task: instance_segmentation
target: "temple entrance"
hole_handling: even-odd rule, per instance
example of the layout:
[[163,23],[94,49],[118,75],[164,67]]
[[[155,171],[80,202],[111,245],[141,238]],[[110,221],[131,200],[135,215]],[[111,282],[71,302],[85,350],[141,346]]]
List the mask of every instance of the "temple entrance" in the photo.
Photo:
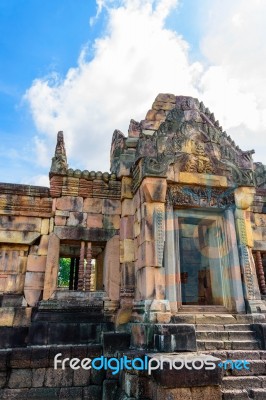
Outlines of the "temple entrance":
[[219,214],[200,212],[193,210],[189,211],[177,210],[180,255],[179,259],[180,265],[181,289],[181,297],[183,305],[204,305],[208,306],[215,305],[223,305],[225,287],[228,283],[228,279],[226,279],[228,263],[227,256],[228,254],[225,235],[223,216]]
[[[83,258],[83,263],[82,267],[80,265],[81,242],[77,241],[71,241],[63,240],[60,245],[60,251],[57,286],[60,290],[80,290],[78,284],[80,267],[84,269],[85,275],[88,267],[87,260],[84,256]],[[87,285],[87,291],[99,291],[103,290],[103,264],[105,244],[104,242],[91,242],[90,263],[89,261],[90,274],[89,285]]]

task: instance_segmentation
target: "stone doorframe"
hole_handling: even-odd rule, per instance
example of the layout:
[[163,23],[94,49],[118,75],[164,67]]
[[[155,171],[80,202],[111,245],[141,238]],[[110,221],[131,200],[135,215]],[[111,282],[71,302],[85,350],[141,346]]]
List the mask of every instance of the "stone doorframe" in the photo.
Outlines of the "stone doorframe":
[[[59,267],[60,251],[60,239],[55,233],[51,233],[49,238],[47,259],[46,266],[44,283],[43,300],[49,300],[55,291],[58,289],[57,284]],[[91,273],[91,258],[92,260],[91,242],[80,240],[80,253],[79,264],[78,281],[78,285],[77,290],[80,291],[87,290],[88,292],[90,287]],[[85,271],[84,264],[85,258],[88,266]]]
[[[104,284],[104,291],[99,291],[104,293],[103,295],[105,315],[109,315],[113,316],[119,306],[119,293],[120,289],[119,274],[120,267],[119,258],[119,236],[117,235],[111,236],[111,234],[106,234],[106,246],[104,252],[103,278]],[[52,298],[54,293],[57,291],[57,283],[59,266],[60,248],[60,242],[61,238],[54,232],[50,234],[48,248],[48,253],[45,272],[43,296],[43,300],[48,300]],[[84,257],[91,257],[91,245],[88,246],[89,241],[80,240],[81,246],[80,251],[83,258],[82,263],[84,262]],[[79,292],[85,293],[85,291],[89,292],[88,287],[86,289],[86,276],[80,275],[83,286],[79,286],[77,291],[75,291],[77,299],[79,298]],[[85,255],[85,242],[87,246],[87,251]]]
[[[154,321],[167,313],[172,314],[177,312],[181,304],[181,297],[180,274],[176,269],[177,262],[176,257],[176,247],[174,234],[175,230],[173,212],[175,205],[168,201],[167,196],[168,187],[172,185],[177,188],[183,185],[188,186],[194,192],[197,182],[185,182],[168,183],[166,178],[158,177],[147,177],[142,180],[141,185],[134,195],[133,201],[137,204],[136,219],[139,223],[138,233],[135,232],[136,259],[135,263],[136,285],[136,291],[133,309],[133,315],[135,310],[136,320],[150,320]],[[208,187],[204,187],[200,181],[199,192],[205,191],[204,196],[199,201],[198,206],[208,207],[221,207],[224,211],[224,215],[227,222],[226,234],[231,246],[231,250],[229,256],[230,296],[225,299],[225,305],[231,312],[242,313],[251,313],[266,312],[265,305],[261,300],[252,253],[253,242],[249,211],[249,207],[252,203],[255,189],[251,187],[228,188],[226,184],[218,185],[219,177],[215,177],[216,185],[210,186],[211,179],[208,175]],[[181,208],[188,205],[184,200],[181,195]]]
[[[166,286],[166,297],[169,301],[172,314],[176,313],[182,305],[181,280],[180,277],[180,260],[178,216],[188,215],[190,211],[200,218],[204,218],[208,215],[206,211],[204,213],[199,209],[196,210],[189,208],[179,211],[174,209],[172,205],[168,205],[166,211],[166,231],[165,254],[164,262],[165,266]],[[226,243],[226,262],[223,272],[220,264],[220,272],[223,276],[224,285],[222,294],[223,300],[223,304],[229,311],[234,312],[241,313],[245,312],[245,306],[241,278],[241,272],[239,266],[239,261],[236,235],[233,212],[230,208],[220,213],[224,220],[224,231]],[[209,216],[215,219],[218,218],[217,213],[213,214],[214,210],[210,210]]]

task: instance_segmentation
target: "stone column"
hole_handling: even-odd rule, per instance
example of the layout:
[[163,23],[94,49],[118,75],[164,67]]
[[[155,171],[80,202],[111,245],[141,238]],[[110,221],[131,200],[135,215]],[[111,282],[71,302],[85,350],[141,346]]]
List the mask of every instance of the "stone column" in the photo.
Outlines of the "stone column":
[[120,289],[120,273],[119,250],[119,236],[115,234],[107,243],[104,251],[103,274],[103,282],[104,288],[106,295],[104,299],[104,313],[106,317],[110,317],[114,320],[115,313],[119,307]]
[[84,283],[85,271],[84,269],[85,265],[84,260],[85,262],[85,242],[83,241],[81,242],[80,253],[79,269],[78,276],[78,290],[84,290]]
[[236,207],[235,216],[238,240],[238,244],[240,257],[240,262],[242,271],[244,288],[244,294],[247,306],[247,311],[251,313],[266,312],[266,306],[262,301],[258,283],[255,265],[252,253],[253,241],[253,236],[250,219],[250,213],[249,208],[253,201],[255,192],[255,188],[251,187],[240,187],[235,190],[235,199]]
[[85,290],[90,291],[91,287],[91,276],[92,268],[91,264],[92,260],[92,253],[91,242],[88,242],[87,245],[86,265],[85,280]]
[[135,291],[135,273],[134,264],[135,258],[134,235],[134,216],[136,209],[136,205],[133,199],[133,194],[131,189],[132,185],[132,178],[128,177],[122,177],[121,188],[121,208],[120,231],[120,272],[121,270],[120,279],[120,308],[117,314],[116,321],[117,326],[130,322]]
[[266,295],[266,288],[265,277],[264,273],[262,260],[261,253],[260,251],[256,251],[255,258],[256,256],[256,263],[257,275],[259,283],[259,285],[262,295]]
[[178,309],[182,304],[181,295],[180,268],[179,261],[179,246],[178,235],[179,233],[177,223],[178,225],[178,220],[174,218],[173,206],[168,205],[166,209],[165,233],[166,237],[165,240],[165,253],[164,257],[165,261],[165,265],[166,293],[166,299],[169,300],[171,311],[172,313],[176,313]]
[[225,218],[225,225],[226,233],[228,240],[227,242],[229,247],[228,249],[229,253],[228,254],[229,264],[230,268],[228,272],[228,276],[230,281],[230,299],[231,307],[236,311],[240,313],[245,311],[245,305],[241,275],[240,264],[238,250],[237,245],[237,241],[234,218],[232,210],[229,209],[224,212]]
[[73,290],[74,288],[74,275],[75,263],[75,259],[73,258],[71,258],[70,268],[69,281],[69,290]]
[[57,281],[59,265],[60,242],[60,240],[56,234],[51,233],[49,238],[48,249],[47,259],[46,266],[44,281],[44,285],[43,300],[48,300],[51,296],[57,289]]
[[136,273],[136,280],[137,302],[134,307],[139,310],[137,313],[142,313],[142,318],[155,322],[169,322],[170,318],[170,312],[169,301],[165,299],[165,271],[163,265],[163,259],[165,236],[165,202],[167,182],[165,178],[144,178],[139,189],[140,203],[140,231],[138,237],[136,238],[137,248]]

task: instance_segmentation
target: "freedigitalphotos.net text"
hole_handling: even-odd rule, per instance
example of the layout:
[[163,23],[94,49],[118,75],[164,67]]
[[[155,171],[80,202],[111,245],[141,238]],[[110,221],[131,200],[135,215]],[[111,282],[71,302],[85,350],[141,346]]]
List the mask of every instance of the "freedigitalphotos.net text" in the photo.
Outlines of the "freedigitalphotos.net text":
[[211,356],[210,360],[206,357],[172,357],[170,358],[162,356],[149,358],[146,354],[143,359],[138,357],[132,359],[125,356],[118,359],[114,357],[110,358],[102,356],[93,359],[87,358],[80,359],[78,358],[62,358],[62,353],[57,353],[54,358],[54,369],[70,367],[71,369],[76,370],[81,368],[85,370],[96,369],[94,370],[111,369],[113,376],[122,370],[133,370],[148,371],[149,376],[153,370],[159,369],[163,371],[164,367],[171,369],[179,370],[185,368],[188,370],[199,370],[203,369],[208,370],[214,370],[217,366],[224,369],[235,369],[240,370],[245,369],[249,369],[249,362],[245,360],[238,360],[234,361],[230,360],[216,364]]

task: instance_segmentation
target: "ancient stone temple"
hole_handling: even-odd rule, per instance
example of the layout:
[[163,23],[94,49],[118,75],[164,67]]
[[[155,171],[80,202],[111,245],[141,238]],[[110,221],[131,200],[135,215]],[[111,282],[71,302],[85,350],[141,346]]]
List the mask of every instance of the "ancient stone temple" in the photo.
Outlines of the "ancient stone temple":
[[[69,169],[63,133],[59,132],[49,175],[50,188],[4,183],[0,186],[0,386],[0,398],[39,399],[156,399],[266,399],[266,291],[265,277],[266,259],[266,167],[252,160],[253,151],[243,151],[238,147],[203,103],[191,97],[159,94],[142,122],[130,121],[127,137],[118,130],[114,131],[111,146],[111,173]],[[212,360],[216,366],[213,370],[194,368],[171,368],[167,362],[161,370],[155,368],[150,372],[124,368],[114,375],[110,367],[103,369],[73,369],[67,364],[65,368],[54,369],[54,358],[57,352],[68,358],[101,357],[157,359],[164,356],[171,360],[178,355],[179,361],[196,358],[199,363]],[[249,367],[238,368],[240,360],[247,362]]]

